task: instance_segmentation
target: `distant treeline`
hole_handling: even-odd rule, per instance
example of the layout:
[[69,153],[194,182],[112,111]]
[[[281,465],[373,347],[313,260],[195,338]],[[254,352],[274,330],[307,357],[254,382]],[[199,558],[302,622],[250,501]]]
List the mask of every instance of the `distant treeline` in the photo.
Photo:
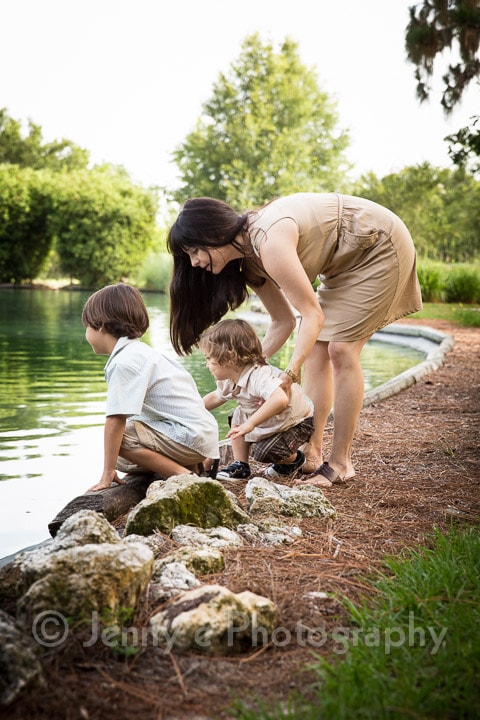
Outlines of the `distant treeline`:
[[[149,252],[162,250],[165,229],[157,225],[158,200],[155,191],[134,185],[126,173],[110,166],[95,169],[52,171],[48,169],[36,170],[3,163],[0,167],[0,283],[22,283],[48,272],[57,276],[73,278],[88,287],[95,287],[127,277],[136,277]],[[379,179],[372,175],[365,177],[350,191],[381,203],[395,212],[403,219],[412,233],[419,258],[451,263],[471,263],[480,260],[480,184],[470,175],[461,170],[442,170],[424,165],[406,168],[402,172]],[[431,287],[427,294],[448,296],[441,273],[431,269],[424,276],[424,284]]]
[[401,217],[411,232],[419,257],[442,261],[446,263],[469,262],[480,259],[480,182],[471,174],[462,169],[453,170],[437,168],[425,163],[420,165],[407,167],[397,173],[390,174],[380,179],[373,174],[363,176],[353,189],[354,194],[366,197],[387,207]]

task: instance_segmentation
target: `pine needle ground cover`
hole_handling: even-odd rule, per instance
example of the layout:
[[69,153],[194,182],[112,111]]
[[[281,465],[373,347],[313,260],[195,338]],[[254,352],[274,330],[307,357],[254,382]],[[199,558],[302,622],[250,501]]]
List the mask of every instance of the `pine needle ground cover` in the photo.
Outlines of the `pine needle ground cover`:
[[385,573],[372,583],[372,594],[357,606],[346,600],[351,620],[341,631],[337,630],[337,662],[331,662],[319,656],[313,666],[318,678],[313,689],[313,698],[306,702],[299,697],[270,712],[261,702],[254,713],[237,704],[238,717],[247,720],[258,718],[287,718],[291,720],[373,718],[478,718],[478,699],[480,695],[480,677],[478,672],[480,651],[480,535],[477,528],[453,529],[447,534],[436,532],[429,547],[409,550],[400,557],[387,559]]

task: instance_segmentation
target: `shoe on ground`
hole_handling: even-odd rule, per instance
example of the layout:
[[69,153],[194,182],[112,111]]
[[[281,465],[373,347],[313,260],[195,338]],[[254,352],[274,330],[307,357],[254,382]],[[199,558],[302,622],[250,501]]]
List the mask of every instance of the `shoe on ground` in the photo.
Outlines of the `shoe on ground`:
[[235,461],[219,471],[216,476],[216,479],[221,480],[245,480],[249,478],[251,474],[250,467],[248,464],[241,461]]
[[269,479],[272,480],[288,476],[297,471],[305,462],[305,454],[299,450],[297,452],[297,456],[294,462],[281,464],[272,464],[265,470],[264,476]]

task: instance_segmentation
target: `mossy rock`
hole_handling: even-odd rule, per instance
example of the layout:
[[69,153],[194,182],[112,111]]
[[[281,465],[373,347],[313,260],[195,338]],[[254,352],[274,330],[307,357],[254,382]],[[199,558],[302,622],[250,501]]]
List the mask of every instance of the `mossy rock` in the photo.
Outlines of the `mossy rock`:
[[217,548],[205,547],[196,548],[188,547],[181,547],[156,561],[154,567],[153,578],[155,578],[155,574],[163,569],[167,565],[171,563],[182,563],[188,570],[196,575],[203,575],[214,574],[223,571],[225,567],[225,559],[222,551]]
[[195,475],[172,476],[166,481],[159,481],[152,483],[147,492],[147,496],[129,513],[125,531],[126,536],[133,533],[146,536],[157,530],[168,534],[178,525],[188,524],[206,528],[221,526],[233,528],[250,520],[249,516],[241,507],[233,494],[225,490],[221,483],[209,478],[201,478]]

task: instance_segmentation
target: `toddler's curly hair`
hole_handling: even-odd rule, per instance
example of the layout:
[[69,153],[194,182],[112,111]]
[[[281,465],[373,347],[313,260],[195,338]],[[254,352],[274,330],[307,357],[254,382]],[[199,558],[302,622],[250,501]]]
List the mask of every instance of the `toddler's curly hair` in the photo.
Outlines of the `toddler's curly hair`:
[[221,365],[235,366],[260,365],[266,365],[267,361],[264,356],[261,343],[253,327],[246,321],[239,319],[226,319],[218,323],[203,333],[199,341],[199,347],[205,356],[213,359]]

